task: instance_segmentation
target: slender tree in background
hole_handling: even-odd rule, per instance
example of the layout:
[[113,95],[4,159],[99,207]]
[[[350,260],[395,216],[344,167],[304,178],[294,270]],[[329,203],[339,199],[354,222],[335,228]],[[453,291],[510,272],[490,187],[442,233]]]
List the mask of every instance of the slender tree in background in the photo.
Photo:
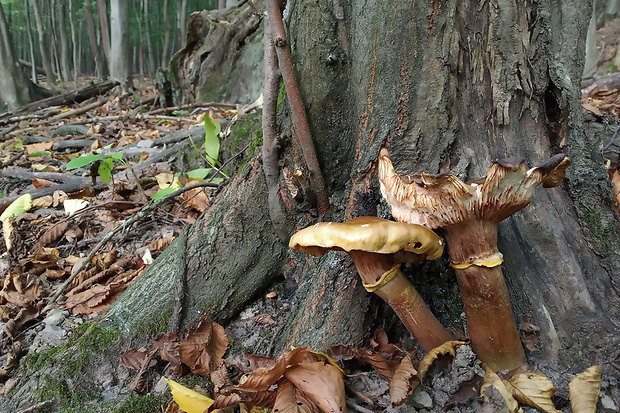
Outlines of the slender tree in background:
[[62,77],[63,81],[68,82],[72,79],[71,78],[70,47],[67,35],[66,24],[67,20],[66,11],[66,5],[64,1],[57,1],[57,20],[56,29],[58,33],[60,41],[60,59],[62,70]]
[[97,0],[100,27],[102,42],[104,53],[105,58],[109,66],[110,58],[110,38],[108,34],[107,6],[106,0]]
[[73,68],[74,68],[73,73],[73,80],[77,83],[80,70],[79,67],[79,46],[76,37],[76,33],[74,20],[73,15],[73,2],[69,0],[68,4],[69,14],[70,27],[71,31],[72,52]]
[[31,59],[31,74],[32,80],[35,84],[38,83],[36,68],[36,60],[35,53],[34,42],[32,34],[32,29],[30,17],[30,10],[27,4],[25,5],[26,13],[27,30],[28,38],[29,48]]
[[178,49],[180,49],[184,46],[186,39],[186,33],[187,11],[187,0],[177,0],[177,19],[178,41]]
[[55,85],[56,81],[54,73],[52,69],[50,55],[48,52],[48,48],[46,45],[45,36],[45,32],[42,19],[41,14],[39,10],[38,0],[30,0],[33,8],[37,30],[39,42],[39,47],[42,60],[43,67],[46,73],[46,81],[51,85]]
[[112,35],[110,53],[110,76],[121,84],[122,91],[130,91],[133,87],[133,77],[131,54],[129,15],[129,2],[122,0],[111,0],[111,11],[110,18]]
[[163,11],[163,17],[165,28],[164,41],[162,51],[162,56],[161,67],[167,67],[169,58],[171,44],[172,32],[172,26],[170,18],[169,7],[169,0],[164,0]]
[[143,8],[144,22],[145,22],[144,31],[145,44],[147,52],[148,64],[148,72],[151,74],[155,73],[157,68],[155,56],[155,52],[152,41],[151,36],[151,24],[149,10],[149,0],[143,0],[142,4]]
[[107,71],[105,68],[101,55],[99,51],[96,39],[95,28],[93,19],[92,15],[91,0],[85,0],[84,5],[85,15],[87,26],[88,35],[91,51],[93,54],[96,66],[98,78],[101,79]]
[[0,4],[0,95],[0,112],[20,106],[30,101],[30,95],[27,81],[21,69],[17,64],[13,50],[12,41],[8,23],[5,16],[1,2]]

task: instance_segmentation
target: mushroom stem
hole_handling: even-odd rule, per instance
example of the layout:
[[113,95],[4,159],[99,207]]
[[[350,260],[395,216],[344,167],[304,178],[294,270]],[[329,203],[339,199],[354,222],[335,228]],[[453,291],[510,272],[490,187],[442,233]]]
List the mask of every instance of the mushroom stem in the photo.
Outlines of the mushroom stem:
[[[467,221],[444,229],[444,233],[448,247],[448,253],[457,278],[465,309],[469,333],[473,348],[477,355],[495,371],[512,370],[527,364],[527,362],[514,319],[507,288],[501,268],[501,256],[497,248],[497,224],[486,221]],[[465,266],[475,262],[470,266]]]
[[391,270],[395,272],[392,279],[377,288],[373,292],[383,299],[396,313],[407,329],[423,349],[427,352],[453,339],[452,335],[447,331],[430,310],[414,287],[407,278],[403,276],[398,265]]

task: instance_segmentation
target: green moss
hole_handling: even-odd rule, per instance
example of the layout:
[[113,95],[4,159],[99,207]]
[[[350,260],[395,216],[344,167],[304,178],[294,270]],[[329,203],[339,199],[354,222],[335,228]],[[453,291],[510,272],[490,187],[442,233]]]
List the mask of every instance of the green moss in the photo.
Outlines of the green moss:
[[37,392],[36,399],[40,401],[52,400],[62,413],[81,412],[86,413],[94,411],[94,408],[86,406],[94,400],[100,400],[97,389],[91,389],[87,391],[83,391],[71,390],[64,379],[56,379],[48,375],[44,375],[39,386],[35,391]]
[[135,330],[142,335],[145,335],[153,337],[170,330],[170,324],[172,316],[172,309],[163,313],[157,314],[148,320],[137,325]]
[[145,396],[132,396],[124,401],[120,406],[116,407],[110,406],[109,412],[117,413],[155,413],[163,411],[167,403],[165,396],[157,396],[147,395]]
[[283,102],[286,95],[286,88],[283,81],[281,79],[280,84],[280,89],[277,100],[277,110],[275,111],[279,112],[282,102]]
[[607,67],[606,71],[608,72],[606,73],[615,73],[617,71],[617,67],[616,64],[612,63],[610,63]]
[[591,210],[583,207],[580,212],[582,217],[586,224],[588,229],[593,236],[597,244],[597,248],[600,253],[607,255],[613,250],[614,245],[615,229],[614,225],[601,210],[599,207]]

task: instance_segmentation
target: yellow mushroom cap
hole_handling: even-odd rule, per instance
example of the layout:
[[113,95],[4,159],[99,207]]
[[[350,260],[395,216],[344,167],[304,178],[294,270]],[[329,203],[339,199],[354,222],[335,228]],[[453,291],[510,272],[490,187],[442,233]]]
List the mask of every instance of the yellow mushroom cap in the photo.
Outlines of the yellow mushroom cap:
[[314,256],[321,256],[328,250],[361,251],[385,254],[392,254],[404,251],[425,257],[430,260],[438,259],[442,254],[444,247],[444,241],[432,231],[420,225],[396,222],[374,217],[359,217],[345,223],[325,222],[319,223],[299,231],[290,238],[289,246],[296,250],[302,250]]

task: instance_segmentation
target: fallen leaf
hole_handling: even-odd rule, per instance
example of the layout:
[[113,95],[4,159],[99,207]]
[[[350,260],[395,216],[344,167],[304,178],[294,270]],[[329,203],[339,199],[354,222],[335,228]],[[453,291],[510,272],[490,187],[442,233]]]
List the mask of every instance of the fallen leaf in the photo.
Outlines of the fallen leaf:
[[440,346],[433,349],[426,355],[423,358],[420,362],[418,366],[418,378],[423,379],[431,365],[436,361],[439,356],[448,355],[446,356],[455,357],[457,348],[467,343],[460,341],[448,341]]
[[556,409],[551,399],[555,394],[556,390],[551,381],[545,376],[528,372],[524,372],[513,377],[507,382],[505,382],[507,387],[516,400],[523,404],[526,404],[548,413],[562,413]]
[[66,214],[70,216],[71,215],[78,211],[87,207],[88,207],[89,203],[88,201],[77,199],[65,199],[63,202],[63,206]]
[[150,243],[149,242],[148,248],[152,251],[159,251],[163,250],[171,244],[171,242],[177,237],[165,237],[167,238],[163,238],[155,240]]
[[596,412],[600,390],[602,370],[602,366],[596,365],[588,368],[583,372],[575,376],[575,378],[569,383],[569,395],[573,412],[576,413],[592,413]]
[[304,394],[298,389],[288,380],[281,380],[278,384],[278,391],[274,406],[273,411],[279,413],[318,413],[321,411],[316,404],[306,398]]
[[24,194],[11,203],[4,211],[0,216],[0,221],[10,220],[14,220],[18,215],[31,209],[32,205],[32,196],[29,194]]
[[60,239],[68,228],[69,222],[65,220],[60,221],[46,230],[39,238],[35,244],[34,249],[44,247]]
[[[485,404],[490,404],[496,408],[501,408],[503,412],[510,413],[521,411],[517,402],[498,375],[489,368],[487,367],[485,370],[486,375],[481,388],[481,396],[484,398]],[[494,389],[501,397],[501,399],[494,396],[493,391]]]
[[294,384],[297,389],[301,390],[308,399],[312,401],[324,412],[332,412],[337,413],[346,411],[345,389],[344,386],[343,376],[339,369],[329,364],[322,362],[305,362],[293,366],[287,369],[284,374],[285,378]]
[[51,187],[57,185],[55,182],[43,179],[35,178],[33,178],[32,183],[36,190],[38,190]]
[[213,404],[213,400],[170,379],[165,379],[171,391],[173,397],[180,409],[188,413],[202,413],[206,410]]
[[[144,349],[130,349],[121,353],[119,358],[119,362],[129,368],[137,371],[141,369],[145,361],[149,359],[149,353]],[[156,365],[156,361],[151,358],[149,361],[149,367],[152,367]]]
[[32,208],[46,208],[52,206],[53,202],[53,198],[51,195],[47,195],[42,197],[36,198],[32,200]]
[[405,402],[408,397],[412,394],[414,390],[411,384],[411,379],[417,374],[417,370],[414,367],[410,356],[406,355],[402,360],[393,377],[390,384],[390,400],[393,407],[399,406]]
[[273,327],[277,326],[277,322],[268,314],[264,313],[256,316],[252,318],[252,320],[261,324],[265,324],[269,326]]
[[28,154],[29,154],[40,151],[47,151],[52,149],[54,142],[52,141],[48,141],[50,142],[44,142],[26,145],[23,146],[26,150]]
[[276,383],[283,375],[288,367],[302,363],[311,352],[310,347],[300,347],[292,350],[281,355],[273,366],[268,368],[259,368],[250,373],[245,382],[237,385],[237,389],[244,391],[257,391],[266,390],[272,385]]
[[216,323],[208,321],[207,317],[204,317],[196,328],[189,330],[186,338],[179,343],[179,354],[182,362],[190,368],[193,373],[205,375],[220,366],[223,362],[222,358],[228,347],[229,343],[223,327]]

